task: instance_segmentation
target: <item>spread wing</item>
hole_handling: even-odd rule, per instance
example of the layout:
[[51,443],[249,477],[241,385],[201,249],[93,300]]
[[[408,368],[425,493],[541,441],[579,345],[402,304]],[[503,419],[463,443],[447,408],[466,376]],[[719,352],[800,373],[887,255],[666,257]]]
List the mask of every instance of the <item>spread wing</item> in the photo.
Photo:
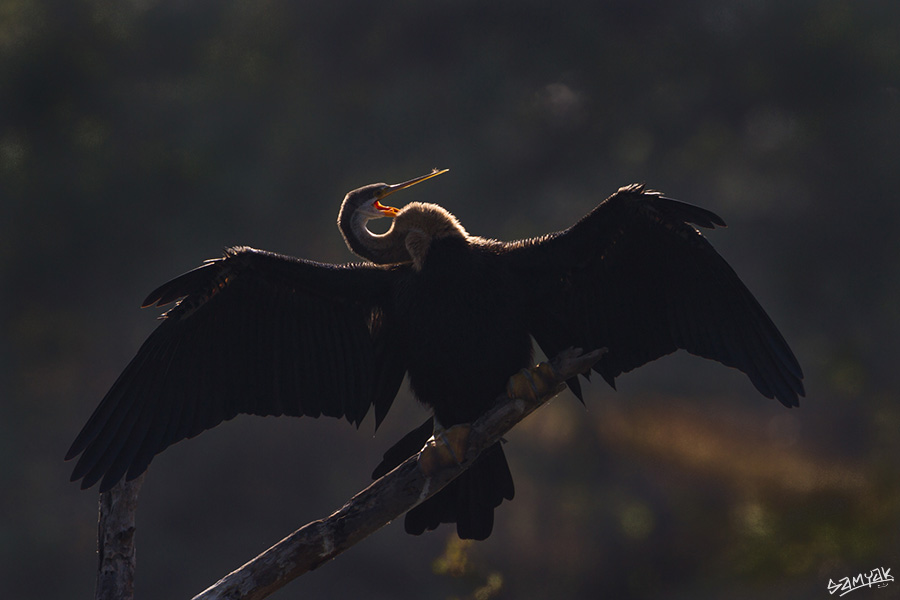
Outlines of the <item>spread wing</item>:
[[636,185],[620,189],[567,231],[518,243],[504,257],[528,284],[533,299],[532,334],[549,357],[568,347],[608,348],[608,352],[595,368],[611,386],[618,375],[679,349],[741,369],[762,394],[793,407],[804,394],[801,367],[780,332],[738,276],[693,225],[710,228],[725,225],[721,218],[707,210],[667,198]]
[[388,303],[390,284],[397,269],[367,265],[332,266],[245,248],[232,248],[221,258],[209,261],[152,291],[143,306],[162,306],[179,299],[118,378],[73,443],[66,459],[80,455],[71,480],[82,479],[82,488],[90,487],[102,478],[101,491],[107,490],[125,475],[132,480],[145,470],[155,455],[174,443],[193,436],[239,414],[343,417],[358,425],[374,404],[378,422],[387,411],[401,383],[405,369],[391,337]]

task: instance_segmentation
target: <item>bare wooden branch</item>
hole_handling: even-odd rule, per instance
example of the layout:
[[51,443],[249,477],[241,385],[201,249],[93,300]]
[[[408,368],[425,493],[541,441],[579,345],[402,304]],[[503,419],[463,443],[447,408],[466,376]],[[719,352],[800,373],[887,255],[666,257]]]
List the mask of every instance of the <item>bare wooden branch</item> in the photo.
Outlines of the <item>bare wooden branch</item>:
[[196,596],[193,600],[258,600],[266,597],[297,577],[325,563],[436,493],[466,469],[484,449],[496,442],[517,423],[560,392],[566,380],[588,370],[604,354],[602,350],[582,354],[580,350],[574,349],[562,353],[552,361],[522,372],[511,378],[506,394],[500,397],[496,406],[472,424],[465,458],[461,463],[442,468],[426,476],[418,466],[419,455],[411,458],[355,496],[343,507],[325,519],[309,523]]
[[130,482],[121,481],[107,492],[100,494],[99,505],[98,536],[98,567],[95,594],[96,600],[131,600],[134,594],[135,548],[134,544],[135,524],[135,514],[137,507],[137,499],[144,476],[143,475]]

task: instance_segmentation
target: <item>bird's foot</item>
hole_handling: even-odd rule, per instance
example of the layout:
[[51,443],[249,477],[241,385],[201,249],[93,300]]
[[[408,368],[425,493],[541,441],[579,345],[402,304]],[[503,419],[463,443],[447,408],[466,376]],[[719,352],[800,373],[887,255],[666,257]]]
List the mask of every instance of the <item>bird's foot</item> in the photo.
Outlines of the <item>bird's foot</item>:
[[418,456],[418,466],[425,475],[430,475],[446,467],[460,465],[465,459],[471,427],[469,424],[459,424],[446,429],[436,428],[434,435],[428,441]]
[[534,402],[557,391],[560,386],[557,382],[557,376],[550,364],[543,362],[530,369],[523,369],[509,379],[507,386],[507,396],[512,399],[518,398]]

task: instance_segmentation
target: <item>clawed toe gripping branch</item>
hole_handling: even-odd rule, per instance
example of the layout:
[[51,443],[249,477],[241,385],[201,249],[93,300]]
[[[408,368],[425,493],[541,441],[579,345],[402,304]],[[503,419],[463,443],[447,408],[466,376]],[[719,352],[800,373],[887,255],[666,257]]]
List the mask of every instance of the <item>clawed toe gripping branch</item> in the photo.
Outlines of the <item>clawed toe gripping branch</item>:
[[[471,465],[481,452],[495,443],[516,424],[564,389],[565,381],[589,370],[600,358],[606,350],[596,350],[584,353],[579,349],[568,349],[550,361],[520,372],[510,379],[506,394],[500,396],[495,406],[472,424],[457,431],[433,438],[422,452],[412,457],[353,497],[341,508],[325,519],[310,522],[197,595],[194,600],[231,599],[254,600],[264,598],[299,576],[325,563],[436,493]],[[134,549],[134,515],[141,478],[133,482],[119,483],[100,498],[99,558],[97,600],[128,599],[133,597]],[[447,449],[445,439],[453,446]]]

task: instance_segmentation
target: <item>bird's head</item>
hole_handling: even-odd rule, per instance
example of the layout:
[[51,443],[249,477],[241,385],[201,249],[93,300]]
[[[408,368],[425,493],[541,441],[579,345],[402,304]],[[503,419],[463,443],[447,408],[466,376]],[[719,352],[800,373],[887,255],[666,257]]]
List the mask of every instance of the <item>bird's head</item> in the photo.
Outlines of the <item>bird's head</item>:
[[[384,264],[410,261],[411,257],[404,243],[405,227],[395,227],[401,220],[406,224],[410,213],[409,206],[404,211],[381,203],[389,195],[446,172],[449,169],[434,169],[428,174],[397,184],[375,183],[353,190],[346,195],[338,215],[338,226],[349,249],[357,255],[373,262]],[[374,234],[367,229],[367,221],[387,217],[394,219],[388,232],[384,234]]]
[[434,170],[428,174],[397,184],[378,183],[367,185],[347,193],[342,206],[368,221],[369,220],[387,217],[394,218],[400,213],[399,209],[381,203],[385,198],[393,193],[410,187],[448,171],[450,169]]

